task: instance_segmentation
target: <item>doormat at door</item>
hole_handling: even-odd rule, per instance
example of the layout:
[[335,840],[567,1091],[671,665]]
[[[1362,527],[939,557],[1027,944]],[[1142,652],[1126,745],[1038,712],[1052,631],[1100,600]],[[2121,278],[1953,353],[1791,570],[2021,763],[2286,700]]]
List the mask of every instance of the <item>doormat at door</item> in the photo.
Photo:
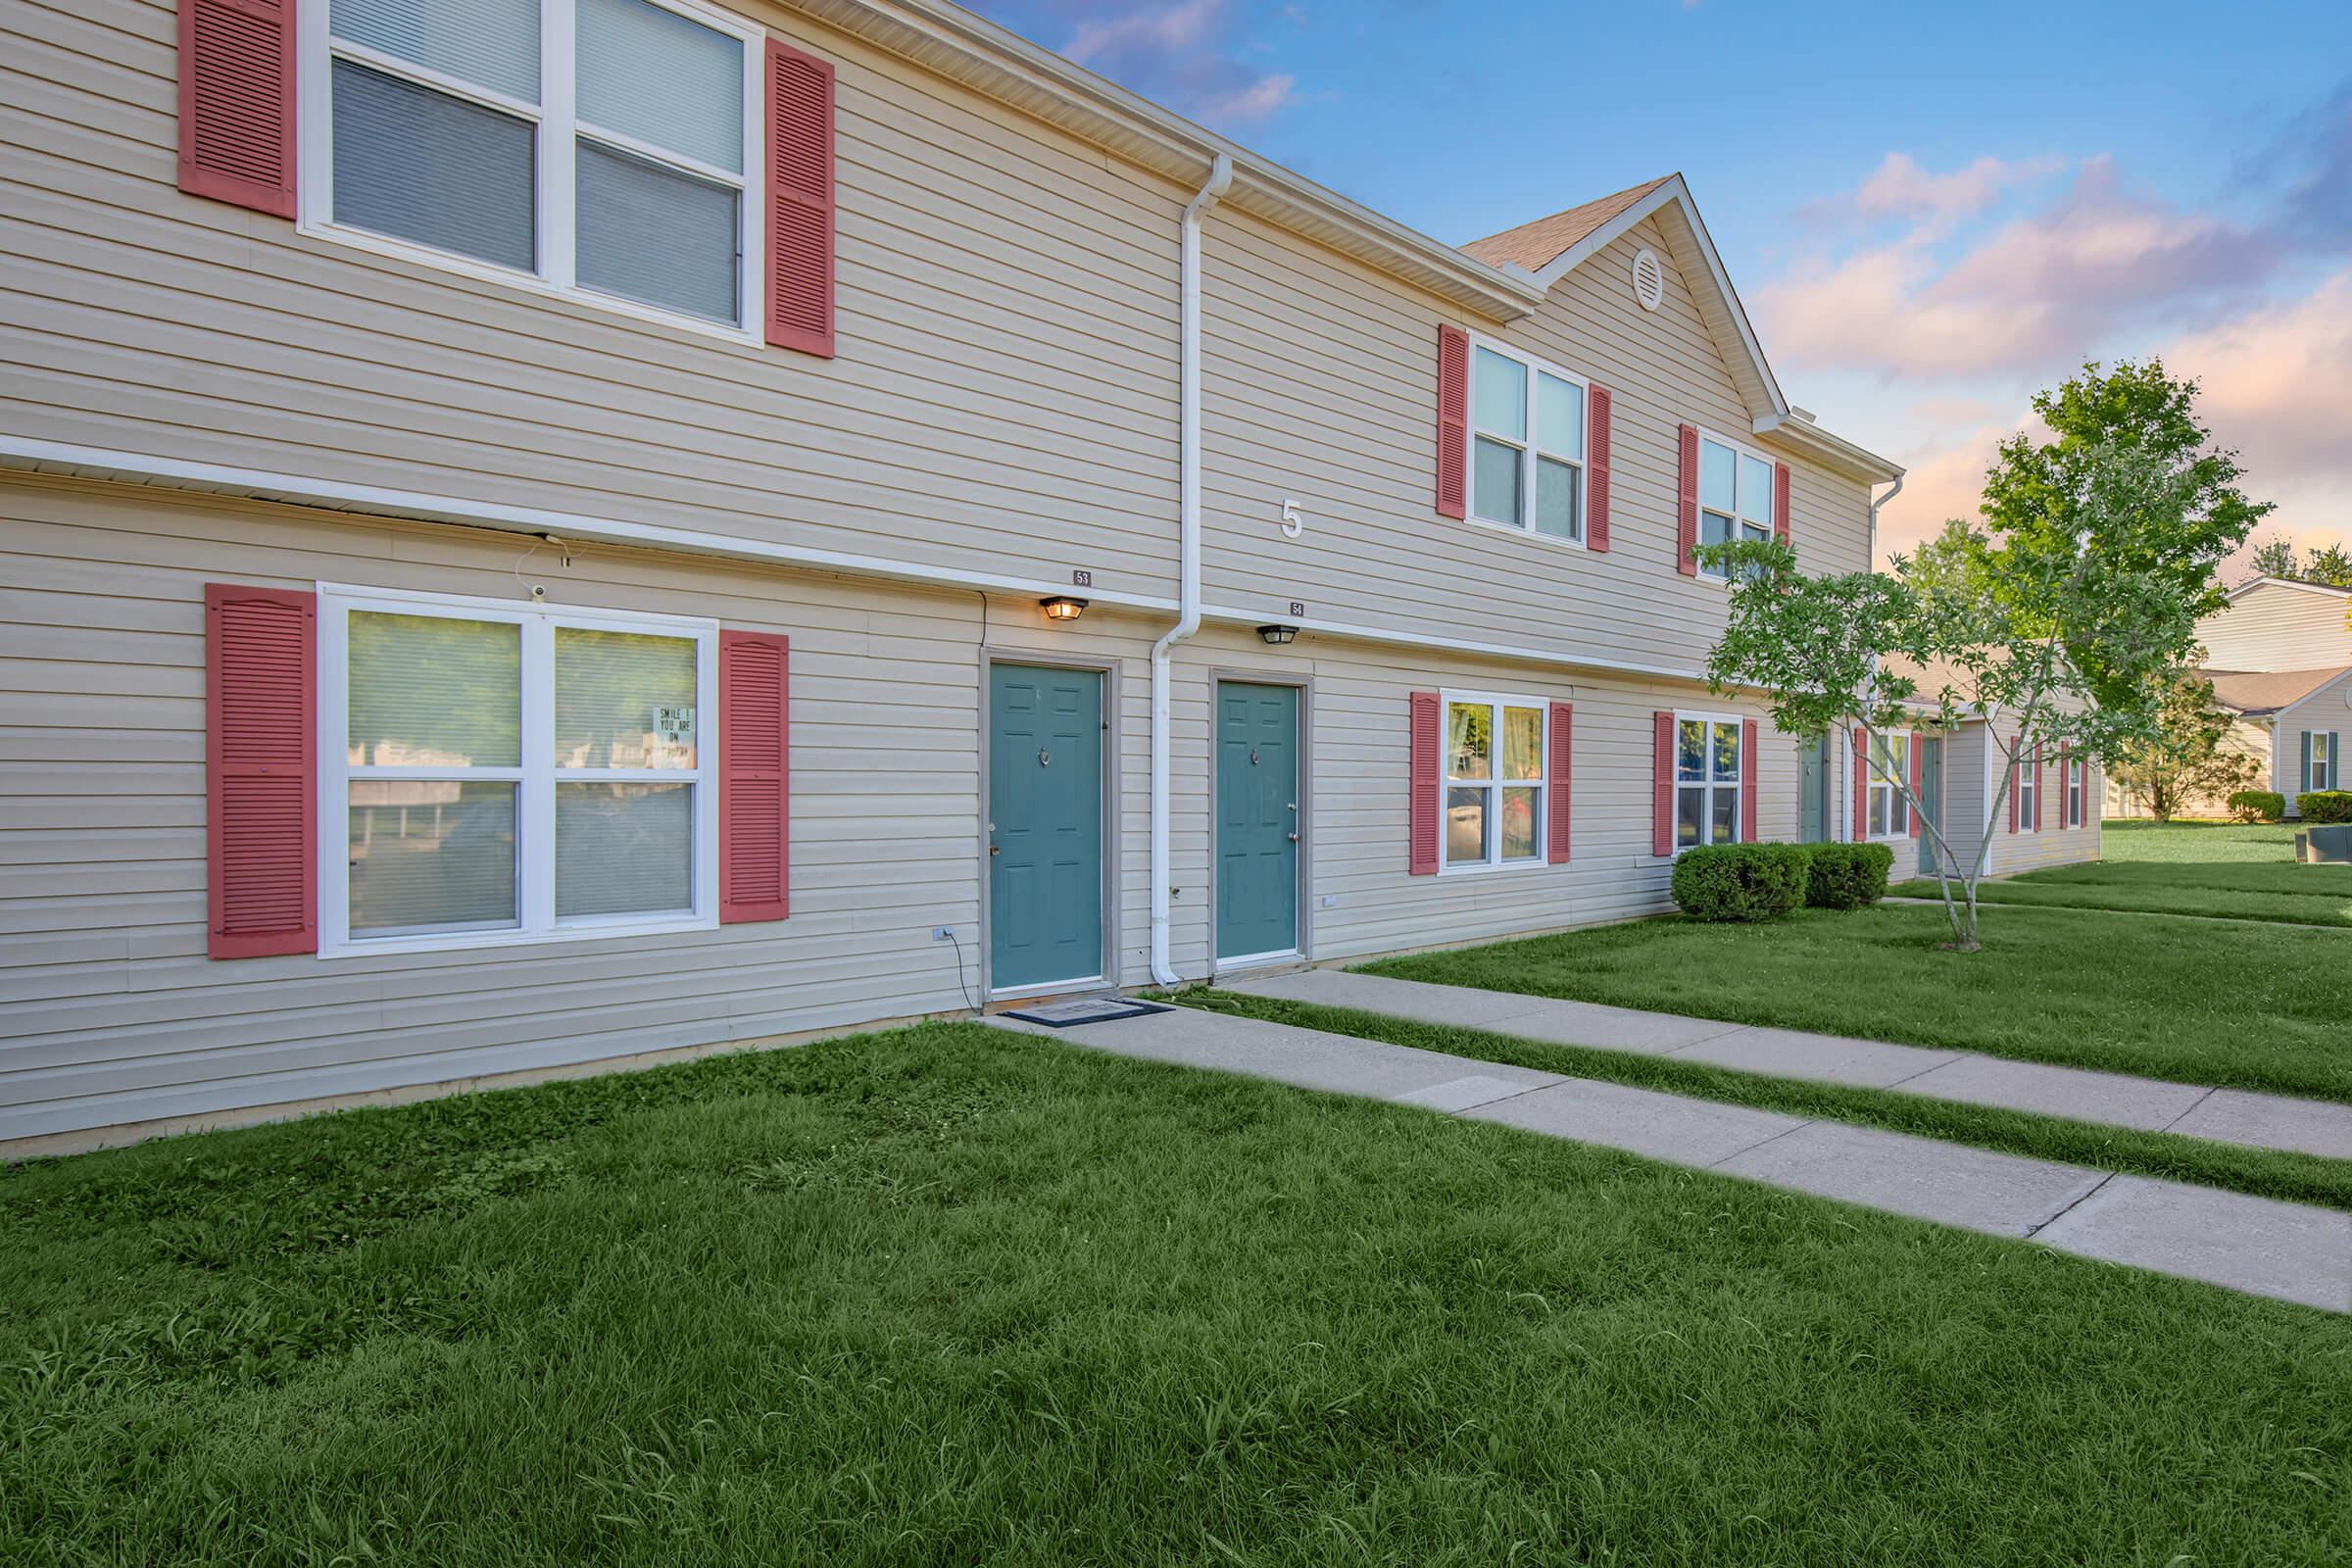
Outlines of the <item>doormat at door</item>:
[[1115,1020],[1172,1010],[1168,1005],[1116,999],[1081,999],[1029,1008],[1008,1010],[1003,1016],[1058,1028]]

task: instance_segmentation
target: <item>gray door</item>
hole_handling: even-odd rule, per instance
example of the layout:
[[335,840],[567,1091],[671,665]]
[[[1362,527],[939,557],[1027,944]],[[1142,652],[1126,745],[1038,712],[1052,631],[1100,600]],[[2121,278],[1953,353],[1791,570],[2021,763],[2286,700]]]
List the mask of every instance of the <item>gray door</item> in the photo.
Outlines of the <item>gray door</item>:
[[1298,744],[1298,688],[1223,681],[1217,688],[1216,955],[1222,958],[1290,952],[1298,948],[1298,854],[1301,828]]
[[1826,837],[1829,771],[1824,737],[1814,736],[1801,741],[1798,750],[1800,772],[1800,841],[1808,843],[1822,842]]
[[997,663],[991,670],[991,733],[989,765],[990,985],[999,989],[1100,978],[1103,973],[1102,857],[1102,678],[1101,672]]
[[[1943,825],[1942,801],[1942,758],[1944,741],[1939,737],[1929,737],[1922,740],[1920,796],[1925,808],[1926,818],[1939,827]],[[1920,837],[1920,869],[1923,874],[1936,874],[1937,858],[1934,839],[1923,828]]]

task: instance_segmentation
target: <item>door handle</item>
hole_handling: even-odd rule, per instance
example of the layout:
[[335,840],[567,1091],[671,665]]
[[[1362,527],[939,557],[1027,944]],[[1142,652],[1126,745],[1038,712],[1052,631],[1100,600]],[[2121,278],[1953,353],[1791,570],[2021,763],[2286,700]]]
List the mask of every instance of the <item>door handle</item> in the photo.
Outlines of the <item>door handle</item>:
[[1001,846],[992,845],[988,847],[988,855],[992,858],[1001,854]]
[[1296,831],[1292,831],[1287,836],[1289,841],[1295,843],[1299,842],[1299,834]]

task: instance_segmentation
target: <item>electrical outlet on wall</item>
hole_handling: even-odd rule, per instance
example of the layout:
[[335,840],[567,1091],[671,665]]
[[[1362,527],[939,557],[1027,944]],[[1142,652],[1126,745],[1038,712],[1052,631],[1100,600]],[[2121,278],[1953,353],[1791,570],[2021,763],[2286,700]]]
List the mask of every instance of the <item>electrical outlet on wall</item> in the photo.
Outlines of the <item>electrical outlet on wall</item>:
[[955,934],[952,927],[942,926],[934,928],[931,939],[935,942],[946,942],[954,940]]

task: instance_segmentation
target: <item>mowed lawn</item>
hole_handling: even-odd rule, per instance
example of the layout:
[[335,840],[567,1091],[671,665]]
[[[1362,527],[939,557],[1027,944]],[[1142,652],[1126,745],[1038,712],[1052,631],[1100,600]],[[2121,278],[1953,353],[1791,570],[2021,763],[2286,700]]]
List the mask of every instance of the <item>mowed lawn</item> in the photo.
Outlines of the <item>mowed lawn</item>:
[[1979,928],[1984,951],[1967,956],[1939,950],[1950,930],[1940,906],[1890,904],[1850,913],[1804,909],[1784,920],[1744,926],[1663,918],[1365,964],[1379,974],[1953,1049],[2197,1083],[2352,1101],[2352,936],[2340,931],[2072,908],[1986,905]]
[[1119,1059],[972,1026],[937,1027],[658,1071],[180,1141],[0,1172],[0,1560],[46,1563],[815,1564],[1821,1564],[2340,1562],[2352,1553],[2352,1321],[1439,1115]]
[[[2245,919],[2352,927],[2352,866],[2297,864],[2292,859],[2293,829],[2282,825],[2108,823],[2102,833],[2102,861],[2034,871],[1982,884],[1979,903],[2216,915]],[[1935,881],[1915,880],[1893,890],[1900,896],[1939,898]]]

